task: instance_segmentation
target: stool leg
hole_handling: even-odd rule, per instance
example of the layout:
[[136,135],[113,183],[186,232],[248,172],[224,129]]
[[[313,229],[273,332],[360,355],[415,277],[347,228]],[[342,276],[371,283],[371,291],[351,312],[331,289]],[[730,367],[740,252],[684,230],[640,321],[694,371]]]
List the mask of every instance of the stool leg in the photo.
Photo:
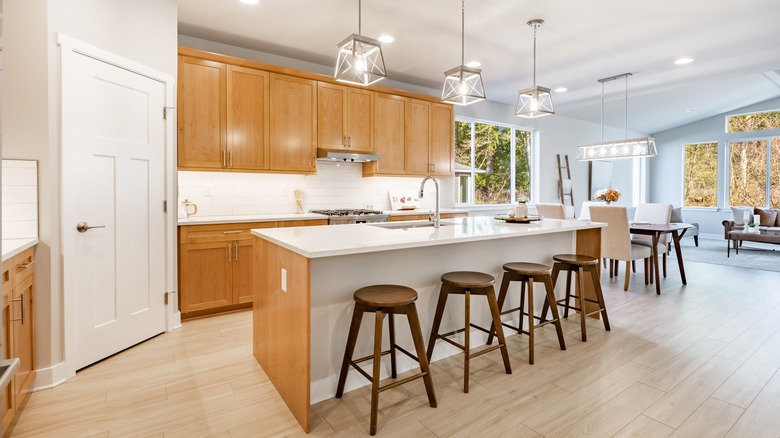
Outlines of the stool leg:
[[430,364],[433,351],[438,335],[442,318],[448,295],[448,292],[445,285],[442,284],[440,291],[437,305],[429,339],[427,350],[427,359]]
[[[508,291],[509,285],[512,279],[510,272],[504,272],[502,279],[502,284],[499,292],[498,303],[499,310],[501,311],[505,302]],[[495,328],[493,322],[491,324],[488,337],[486,343],[487,345],[491,345],[494,337]]]
[[396,363],[396,354],[395,325],[394,320],[395,314],[391,312],[392,313],[388,313],[389,329],[390,350],[391,366],[391,376],[393,379],[397,378]]
[[381,366],[382,338],[382,326],[383,314],[381,310],[377,310],[375,314],[375,338],[374,343],[373,366],[371,400],[370,429],[370,434],[375,436],[376,432],[377,419],[378,413],[378,401]]
[[594,284],[595,293],[601,309],[601,313],[606,331],[610,331],[610,327],[607,314],[605,301],[603,295],[603,293],[598,276],[598,271],[595,269],[590,269],[590,273]]
[[406,306],[406,312],[419,364],[422,372],[426,373],[423,378],[430,406],[435,408],[437,405],[429,364],[426,357],[426,353],[424,345],[418,316],[416,310],[416,305],[413,303]]
[[564,314],[564,318],[568,318],[568,314],[570,306],[571,288],[571,283],[572,271],[570,266],[567,266],[567,273],[566,288],[565,303]]
[[[533,278],[527,278],[528,288],[528,318],[529,354],[529,364],[533,365],[534,361],[534,322],[533,318],[534,312],[534,303],[533,298],[534,290],[533,286],[534,280]],[[522,327],[522,310],[521,308],[520,327]],[[526,284],[523,282],[523,286]],[[522,294],[521,297],[522,300]]]
[[579,266],[577,274],[577,295],[580,297],[579,302],[580,311],[581,327],[581,331],[582,341],[585,342],[587,341],[586,328],[586,303],[584,299],[585,298],[584,275],[584,270],[582,266]]
[[362,306],[358,303],[356,303],[353,312],[353,316],[348,335],[347,343],[343,359],[337,387],[336,398],[342,398],[344,387],[348,372],[349,366],[355,347],[364,310]]
[[[520,301],[518,321],[519,321],[518,328],[518,334],[522,334],[523,322],[525,303],[526,282],[530,282],[534,281],[530,278],[526,278],[521,281],[521,288]],[[531,313],[531,306],[532,301],[529,301],[529,313]]]
[[487,298],[493,320],[497,327],[496,334],[500,345],[501,345],[500,349],[504,363],[506,374],[512,374],[511,367],[509,360],[508,352],[502,326],[500,322],[500,313],[497,305],[494,288],[491,286],[487,288],[486,293]]
[[[549,299],[544,302],[543,309],[541,319],[542,322],[546,321],[548,307],[555,306],[557,312],[557,301],[555,298],[554,293],[551,302]],[[557,282],[557,280],[560,270],[561,266],[558,262],[553,265],[551,280],[553,287],[554,291],[554,286]]]
[[[558,338],[561,351],[562,350],[566,350],[562,327],[558,311],[557,306],[553,306],[552,309],[552,315],[557,333]],[[550,277],[545,275],[543,278],[547,296],[546,302],[548,301],[555,302],[554,287]]]
[[[465,290],[465,320],[464,343],[464,393],[468,393],[469,387],[469,372],[470,338],[470,290]],[[501,325],[500,320],[496,322],[494,317],[494,322],[497,326],[497,330],[501,331]]]

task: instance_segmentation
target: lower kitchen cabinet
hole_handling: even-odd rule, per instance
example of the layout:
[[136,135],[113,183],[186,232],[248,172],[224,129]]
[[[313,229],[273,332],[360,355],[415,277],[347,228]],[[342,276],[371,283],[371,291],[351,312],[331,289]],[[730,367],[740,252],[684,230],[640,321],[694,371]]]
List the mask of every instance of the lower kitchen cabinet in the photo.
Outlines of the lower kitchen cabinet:
[[31,248],[2,263],[2,323],[3,345],[2,352],[4,358],[20,358],[20,364],[14,376],[2,394],[2,420],[3,430],[6,430],[16,415],[35,379],[34,289],[34,269],[33,265],[34,249]]
[[188,318],[232,310],[251,307],[254,293],[253,238],[250,229],[316,225],[327,225],[327,220],[312,220],[225,224],[188,225],[179,227],[179,307],[183,318]]

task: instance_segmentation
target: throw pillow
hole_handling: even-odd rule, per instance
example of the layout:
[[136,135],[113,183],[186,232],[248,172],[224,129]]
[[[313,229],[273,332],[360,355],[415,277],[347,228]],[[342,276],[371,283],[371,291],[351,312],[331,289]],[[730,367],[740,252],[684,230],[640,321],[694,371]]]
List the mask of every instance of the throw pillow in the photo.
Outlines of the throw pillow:
[[778,209],[774,210],[778,212],[776,221],[774,226],[776,227],[780,227],[780,210],[776,210]]
[[670,223],[680,223],[684,222],[682,217],[681,208],[682,207],[672,208],[670,219]]
[[759,226],[765,226],[772,227],[775,223],[777,218],[778,212],[774,210],[766,209],[754,208],[754,214],[760,215],[760,221]]
[[745,226],[744,216],[744,212],[746,211],[750,214],[750,219],[747,224],[752,223],[753,207],[731,207],[733,218],[734,226]]

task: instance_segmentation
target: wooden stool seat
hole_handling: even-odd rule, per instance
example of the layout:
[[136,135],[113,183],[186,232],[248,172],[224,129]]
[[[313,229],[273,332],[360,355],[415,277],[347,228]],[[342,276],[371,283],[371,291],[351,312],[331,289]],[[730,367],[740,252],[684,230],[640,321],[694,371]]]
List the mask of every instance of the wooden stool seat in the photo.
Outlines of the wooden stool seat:
[[587,256],[575,254],[560,254],[552,256],[554,261],[563,263],[571,265],[581,266],[598,265],[598,258]]
[[354,294],[355,301],[367,306],[384,308],[405,306],[416,301],[418,294],[414,289],[405,286],[395,285],[372,285],[357,290]]
[[[343,394],[349,367],[353,367],[362,375],[372,382],[370,428],[370,435],[376,435],[378,411],[378,397],[380,392],[406,383],[419,378],[423,379],[430,407],[437,406],[428,360],[415,304],[418,294],[414,289],[405,286],[384,284],[364,287],[354,292],[355,307],[349,331],[335,398],[341,398]],[[380,387],[381,356],[389,354],[391,361],[391,378],[397,378],[396,361],[396,350],[419,362],[420,372]],[[373,354],[354,360],[353,356],[364,312],[375,312],[374,339]],[[394,318],[395,314],[406,314],[416,353],[415,355],[396,344]],[[385,314],[389,316],[389,350],[382,352],[382,325]],[[370,375],[357,364],[373,359],[373,371]]]
[[523,262],[511,262],[503,265],[503,269],[506,271],[521,275],[550,275],[552,269],[548,266],[543,264]]
[[[504,273],[498,299],[498,308],[502,310],[507,298],[510,283],[514,281],[521,282],[520,306],[500,312],[503,315],[519,312],[519,323],[517,327],[504,322],[500,323],[506,327],[517,331],[518,334],[526,334],[529,338],[529,364],[534,364],[534,330],[548,324],[555,325],[561,351],[566,349],[560,318],[557,311],[557,307],[552,307],[553,320],[546,320],[542,317],[536,317],[534,309],[534,282],[539,282],[544,284],[546,292],[544,305],[548,306],[550,302],[556,302],[551,276],[551,269],[548,265],[524,262],[511,262],[503,265]],[[528,317],[528,330],[523,330],[523,323],[524,316]],[[487,343],[492,345],[493,337],[493,326],[488,337]],[[528,312],[525,311],[526,299],[528,304]],[[542,312],[546,312],[545,306]],[[526,295],[526,284],[528,287]],[[540,321],[537,325],[536,320]]]
[[[511,375],[511,368],[502,327],[500,323],[500,314],[493,285],[496,281],[493,276],[485,273],[468,271],[456,271],[446,273],[441,276],[442,283],[428,345],[427,356],[429,363],[431,359],[436,340],[440,339],[464,351],[464,392],[468,394],[469,386],[469,359],[500,348],[506,373]],[[441,334],[439,330],[446,305],[447,299],[450,294],[465,295],[465,321],[464,328]],[[471,323],[471,316],[470,303],[471,295],[481,295],[487,298],[492,320],[491,327],[496,327],[496,330],[489,330]],[[495,331],[498,341],[498,345],[492,345],[475,352],[471,352],[470,341],[470,328],[474,328],[489,334]],[[464,344],[460,344],[448,338],[459,333],[464,333]]]
[[492,286],[495,282],[495,278],[491,275],[485,273],[469,271],[455,271],[442,274],[441,279],[442,283],[458,288],[486,288]]
[[[581,337],[583,342],[587,342],[586,325],[586,317],[600,312],[606,332],[610,330],[609,322],[599,276],[598,266],[599,258],[575,254],[559,254],[553,256],[554,262],[552,276],[553,288],[557,281],[558,275],[562,270],[567,272],[566,295],[564,299],[557,300],[556,305],[564,308],[564,318],[568,318],[569,309],[580,312]],[[586,272],[592,282],[596,297],[596,300],[585,297],[585,282]],[[571,294],[571,285],[572,273],[577,273],[577,281],[575,285],[575,294]],[[545,302],[542,319],[546,318],[549,303]],[[577,298],[579,306],[575,306],[569,303],[572,297]],[[595,310],[587,310],[587,303],[598,305]]]

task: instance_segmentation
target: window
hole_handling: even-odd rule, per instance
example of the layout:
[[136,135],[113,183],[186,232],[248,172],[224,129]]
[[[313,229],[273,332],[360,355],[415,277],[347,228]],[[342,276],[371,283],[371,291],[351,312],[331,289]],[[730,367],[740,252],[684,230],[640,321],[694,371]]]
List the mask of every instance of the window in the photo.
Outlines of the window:
[[683,193],[684,197],[683,205],[693,207],[717,207],[718,151],[718,142],[710,142],[711,143],[687,144],[684,148],[684,175],[683,180],[684,188]]
[[758,131],[772,129],[780,129],[780,111],[764,112],[730,116],[727,117],[727,133]]
[[460,204],[485,205],[514,203],[522,199],[530,200],[531,190],[531,132],[512,127],[483,122],[456,120],[455,171],[458,185],[456,202]]
[[[759,207],[768,205],[772,208],[780,208],[780,137],[767,139],[743,141],[730,143],[729,201],[731,205],[759,206]],[[768,170],[770,177],[766,178]]]

